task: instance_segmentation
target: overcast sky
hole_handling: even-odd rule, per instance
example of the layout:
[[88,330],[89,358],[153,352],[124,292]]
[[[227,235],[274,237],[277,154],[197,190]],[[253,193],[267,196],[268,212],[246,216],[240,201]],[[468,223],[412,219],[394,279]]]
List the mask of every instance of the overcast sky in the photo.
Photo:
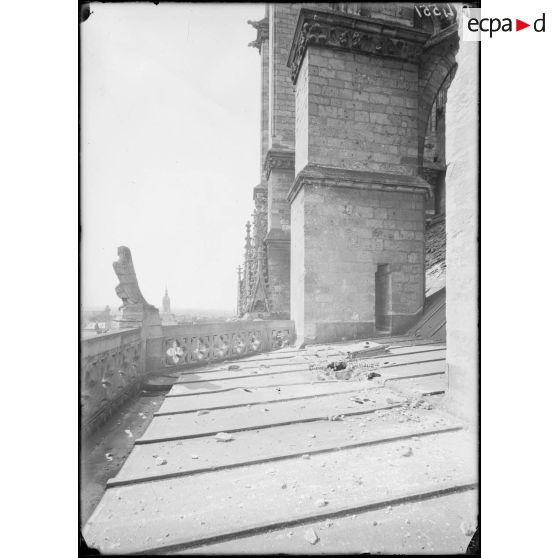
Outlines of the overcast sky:
[[243,261],[244,225],[253,210],[252,191],[259,178],[260,57],[257,49],[246,46],[257,34],[245,21],[264,17],[264,4],[184,4],[163,2],[156,6],[150,3],[92,4],[92,15],[81,26],[81,143],[82,306],[120,305],[114,291],[118,280],[112,268],[118,245],[130,247],[141,290],[148,301],[159,307],[167,284],[172,306],[232,310],[236,305],[236,267]]

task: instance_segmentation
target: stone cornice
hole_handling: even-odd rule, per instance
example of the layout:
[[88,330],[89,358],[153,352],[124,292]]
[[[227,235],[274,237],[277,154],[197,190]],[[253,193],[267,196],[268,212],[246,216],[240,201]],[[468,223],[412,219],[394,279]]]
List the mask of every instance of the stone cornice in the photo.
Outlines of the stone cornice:
[[313,44],[324,47],[354,51],[363,54],[396,58],[416,62],[422,53],[423,46],[430,36],[428,32],[411,27],[373,18],[364,18],[341,13],[311,8],[301,8],[289,55],[287,64],[291,71],[292,82],[296,83],[300,66],[308,45]]
[[430,36],[424,46],[424,50],[427,50],[436,45],[448,39],[453,39],[451,40],[459,42],[458,30],[458,26],[456,22],[441,31]]
[[263,42],[269,39],[269,21],[267,17],[259,21],[248,20],[248,24],[255,28],[257,31],[257,35],[256,39],[248,44],[248,46],[257,48],[261,54],[261,47]]
[[267,234],[264,239],[266,243],[273,243],[290,242],[290,231],[286,231],[281,229],[273,228],[267,232]]
[[272,169],[290,170],[294,170],[295,162],[295,152],[292,150],[278,149],[272,148],[268,150],[264,164],[264,170],[266,178],[268,180]]
[[312,186],[390,191],[427,194],[431,191],[431,187],[426,180],[418,176],[411,176],[377,172],[341,169],[316,165],[308,165],[298,174],[288,193],[287,199],[291,204],[303,186]]

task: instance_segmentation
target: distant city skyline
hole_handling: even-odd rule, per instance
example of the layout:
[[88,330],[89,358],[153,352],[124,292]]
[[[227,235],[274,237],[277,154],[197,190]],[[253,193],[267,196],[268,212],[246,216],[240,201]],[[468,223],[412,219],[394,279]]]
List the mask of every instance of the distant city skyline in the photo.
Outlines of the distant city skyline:
[[[178,315],[183,315],[185,314],[211,317],[216,315],[231,316],[235,314],[235,309],[219,308],[207,308],[185,307],[173,307],[171,298],[171,313]],[[108,306],[112,312],[118,311],[119,305],[115,304],[116,305],[92,305],[87,306],[82,303],[80,310],[87,313],[97,312],[101,312]],[[162,306],[160,302],[159,304],[153,303],[162,313]]]
[[118,280],[112,268],[119,244],[130,247],[140,288],[148,301],[159,308],[167,285],[173,308],[219,309],[230,311],[236,307],[237,267],[242,261],[246,221],[252,217],[252,190],[259,182],[260,57],[257,50],[247,46],[254,37],[254,29],[246,23],[264,16],[264,5],[245,4],[229,5],[221,4],[135,3],[109,4],[91,3],[92,15],[81,26],[81,285],[82,307],[118,307],[121,303],[114,290]]

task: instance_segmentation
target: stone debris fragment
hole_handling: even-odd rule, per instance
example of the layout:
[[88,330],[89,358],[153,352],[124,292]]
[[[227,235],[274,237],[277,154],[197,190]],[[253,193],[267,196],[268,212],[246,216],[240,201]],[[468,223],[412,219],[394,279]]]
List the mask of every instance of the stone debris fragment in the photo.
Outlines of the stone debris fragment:
[[462,521],[460,525],[460,528],[462,532],[465,536],[471,536],[475,534],[476,528],[471,522],[463,521]]
[[310,438],[316,438],[316,435],[312,433],[308,435]]
[[191,458],[195,460],[196,460],[200,457],[197,455],[191,455]]
[[334,523],[332,520],[327,520],[325,524],[328,527],[332,527]]
[[105,456],[108,461],[112,461],[113,459],[113,458],[112,454],[108,453],[105,453]]
[[341,421],[344,417],[344,415],[330,415],[326,418],[330,421]]
[[146,419],[147,418],[145,414],[141,412],[137,414],[139,415],[137,416],[139,416],[143,419]]
[[319,507],[323,507],[327,506],[329,502],[326,500],[322,498],[321,498],[316,501],[316,506]]
[[310,459],[310,455],[309,454],[306,454],[302,455],[303,460],[304,459],[308,459],[306,460]]
[[167,464],[167,460],[161,457],[157,457],[155,463],[159,466]]
[[413,455],[413,451],[411,447],[407,447],[402,453],[401,456],[404,457],[409,457]]
[[287,483],[283,482],[281,485],[281,489],[286,489],[287,487]]
[[311,528],[306,531],[305,530],[304,538],[306,541],[313,545],[317,543],[319,540],[319,538],[315,532],[314,529]]
[[227,369],[230,370],[236,370],[240,369],[240,366],[235,364],[230,364],[232,365],[229,365]]
[[209,414],[210,411],[208,410],[199,410],[197,413],[198,416]]
[[420,396],[415,396],[408,399],[407,400],[404,406],[412,409],[416,409],[418,408],[428,410],[433,410],[433,405]]
[[126,429],[124,432],[126,433],[129,438],[133,438],[133,435],[130,429]]
[[228,442],[232,440],[233,440],[233,436],[231,434],[224,432],[220,432],[213,437],[219,442]]

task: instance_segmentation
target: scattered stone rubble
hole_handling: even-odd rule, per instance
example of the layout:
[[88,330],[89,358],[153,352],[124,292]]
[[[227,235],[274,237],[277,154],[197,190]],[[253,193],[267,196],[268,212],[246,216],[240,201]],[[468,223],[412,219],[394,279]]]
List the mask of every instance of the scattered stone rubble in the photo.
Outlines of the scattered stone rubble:
[[320,359],[314,362],[309,365],[310,370],[316,371],[318,380],[324,381],[333,380],[354,381],[371,380],[382,375],[376,371],[386,364],[376,360],[352,359],[348,356],[344,358],[335,360],[327,359]]

